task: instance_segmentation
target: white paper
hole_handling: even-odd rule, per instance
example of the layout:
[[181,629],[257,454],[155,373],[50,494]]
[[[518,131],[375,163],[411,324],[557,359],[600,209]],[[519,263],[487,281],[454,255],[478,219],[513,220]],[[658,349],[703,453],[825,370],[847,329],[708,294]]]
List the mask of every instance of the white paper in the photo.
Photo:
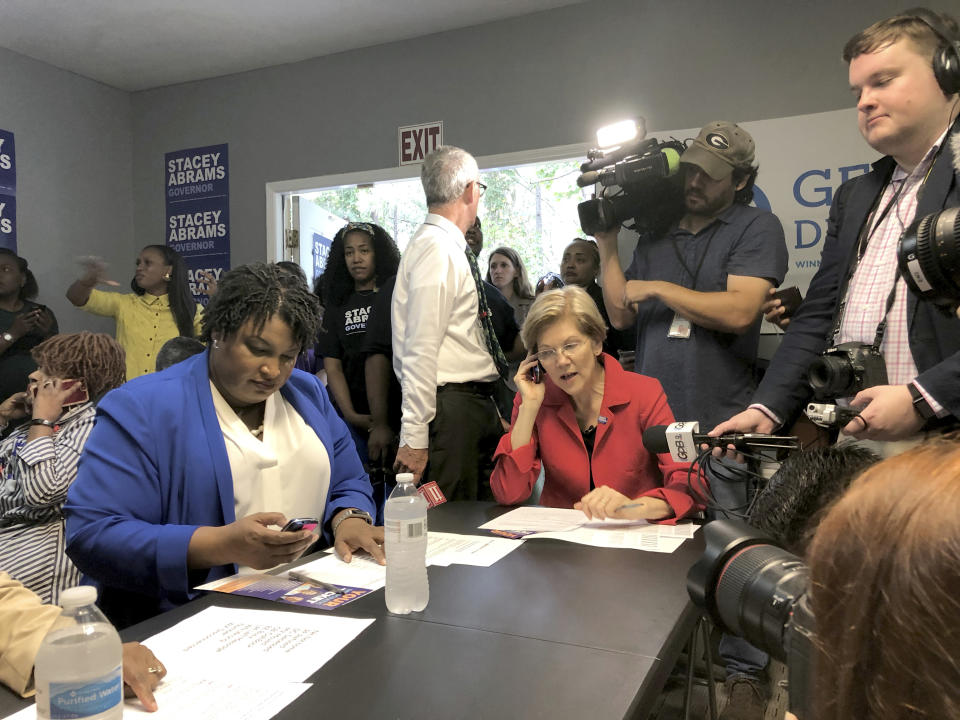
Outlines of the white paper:
[[459,564],[483,567],[488,567],[504,557],[521,545],[520,541],[504,538],[434,532],[428,532],[428,564],[442,566],[453,564]]
[[207,720],[269,720],[309,688],[312,684],[279,682],[264,683],[247,680],[240,682],[207,679],[200,677],[179,675],[166,677],[154,693],[159,709],[155,712],[148,712],[134,699],[128,699],[124,708],[124,717],[149,717],[155,720],[183,720],[187,718],[203,718]]
[[480,526],[479,529],[494,530],[503,530],[513,532],[561,532],[578,528],[586,522],[586,518],[582,511],[571,509],[563,509],[534,506],[520,506]]
[[345,563],[332,552],[320,558],[296,567],[294,572],[312,579],[340,586],[344,586],[374,590],[384,587],[386,568],[374,560],[367,553],[353,552],[351,563]]
[[[123,717],[149,717],[155,720],[184,720],[188,718],[203,718],[207,720],[270,720],[312,685],[307,683],[291,683],[275,681],[270,683],[253,682],[248,679],[241,682],[234,682],[179,675],[168,675],[153,692],[159,708],[156,712],[147,712],[136,698],[129,698],[124,702]],[[32,720],[37,717],[36,708],[34,704],[10,716],[6,720]]]
[[549,538],[597,547],[617,548],[669,553],[673,552],[687,539],[683,537],[665,536],[659,534],[652,526],[649,530],[642,531],[638,528],[630,530],[618,530],[612,527],[608,529],[592,529],[584,527],[564,532],[539,533],[526,536],[527,539]]
[[175,675],[192,674],[198,677],[227,679],[232,682],[245,678],[266,681],[300,682],[314,673],[372,623],[374,619],[353,619],[327,615],[296,613],[279,610],[253,610],[210,607],[143,642]]

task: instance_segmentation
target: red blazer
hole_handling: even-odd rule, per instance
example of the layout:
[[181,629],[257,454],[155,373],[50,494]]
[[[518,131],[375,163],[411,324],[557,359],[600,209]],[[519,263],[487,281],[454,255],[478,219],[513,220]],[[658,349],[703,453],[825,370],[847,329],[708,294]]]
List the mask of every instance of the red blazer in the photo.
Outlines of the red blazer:
[[[602,354],[606,374],[600,416],[608,420],[598,423],[592,458],[593,479],[596,486],[607,485],[629,497],[651,496],[667,501],[676,516],[663,522],[671,523],[703,508],[689,493],[687,482],[688,464],[674,463],[669,453],[653,455],[642,446],[641,435],[647,427],[672,424],[674,419],[659,380],[625,371],[612,356]],[[538,479],[542,463],[545,470],[545,481],[540,501],[543,506],[569,508],[589,492],[590,463],[570,397],[545,377],[545,397],[536,419],[530,443],[517,449],[512,448],[510,432],[503,436],[495,454],[496,465],[490,481],[493,495],[503,505],[517,504],[527,499]],[[696,469],[691,475],[691,482],[703,493],[702,481]],[[515,396],[512,421],[516,421],[521,398],[519,393]]]

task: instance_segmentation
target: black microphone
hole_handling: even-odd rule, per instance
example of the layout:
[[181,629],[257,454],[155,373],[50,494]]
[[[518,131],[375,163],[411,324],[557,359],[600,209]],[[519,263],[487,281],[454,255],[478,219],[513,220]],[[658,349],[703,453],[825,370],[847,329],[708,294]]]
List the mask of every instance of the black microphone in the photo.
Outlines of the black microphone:
[[657,454],[670,453],[674,460],[680,462],[692,462],[699,453],[701,445],[724,448],[731,444],[737,449],[756,448],[799,449],[801,444],[796,436],[784,436],[755,433],[728,433],[715,437],[699,432],[699,422],[678,422],[668,426],[661,425],[649,427],[642,432],[642,444],[649,452]]

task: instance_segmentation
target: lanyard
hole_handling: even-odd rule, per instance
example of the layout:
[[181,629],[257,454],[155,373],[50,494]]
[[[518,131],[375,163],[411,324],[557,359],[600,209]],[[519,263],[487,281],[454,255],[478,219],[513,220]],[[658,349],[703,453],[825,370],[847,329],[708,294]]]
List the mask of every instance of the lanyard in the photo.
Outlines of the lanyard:
[[[697,279],[709,250],[710,243],[715,235],[719,226],[717,221],[715,220],[709,235],[706,238],[704,248],[696,268],[695,272],[692,273],[680,251],[675,235],[671,234],[671,241],[678,260],[684,270],[691,278],[691,284],[690,289],[696,290]],[[695,239],[695,235],[690,236]]]

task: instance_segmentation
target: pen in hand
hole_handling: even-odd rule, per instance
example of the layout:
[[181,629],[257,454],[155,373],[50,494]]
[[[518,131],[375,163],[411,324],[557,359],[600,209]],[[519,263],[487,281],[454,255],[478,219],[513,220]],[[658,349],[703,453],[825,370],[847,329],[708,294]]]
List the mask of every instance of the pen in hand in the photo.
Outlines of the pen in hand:
[[341,595],[345,594],[347,590],[339,586],[321,581],[301,573],[292,570],[287,572],[288,578],[295,581],[312,585]]

